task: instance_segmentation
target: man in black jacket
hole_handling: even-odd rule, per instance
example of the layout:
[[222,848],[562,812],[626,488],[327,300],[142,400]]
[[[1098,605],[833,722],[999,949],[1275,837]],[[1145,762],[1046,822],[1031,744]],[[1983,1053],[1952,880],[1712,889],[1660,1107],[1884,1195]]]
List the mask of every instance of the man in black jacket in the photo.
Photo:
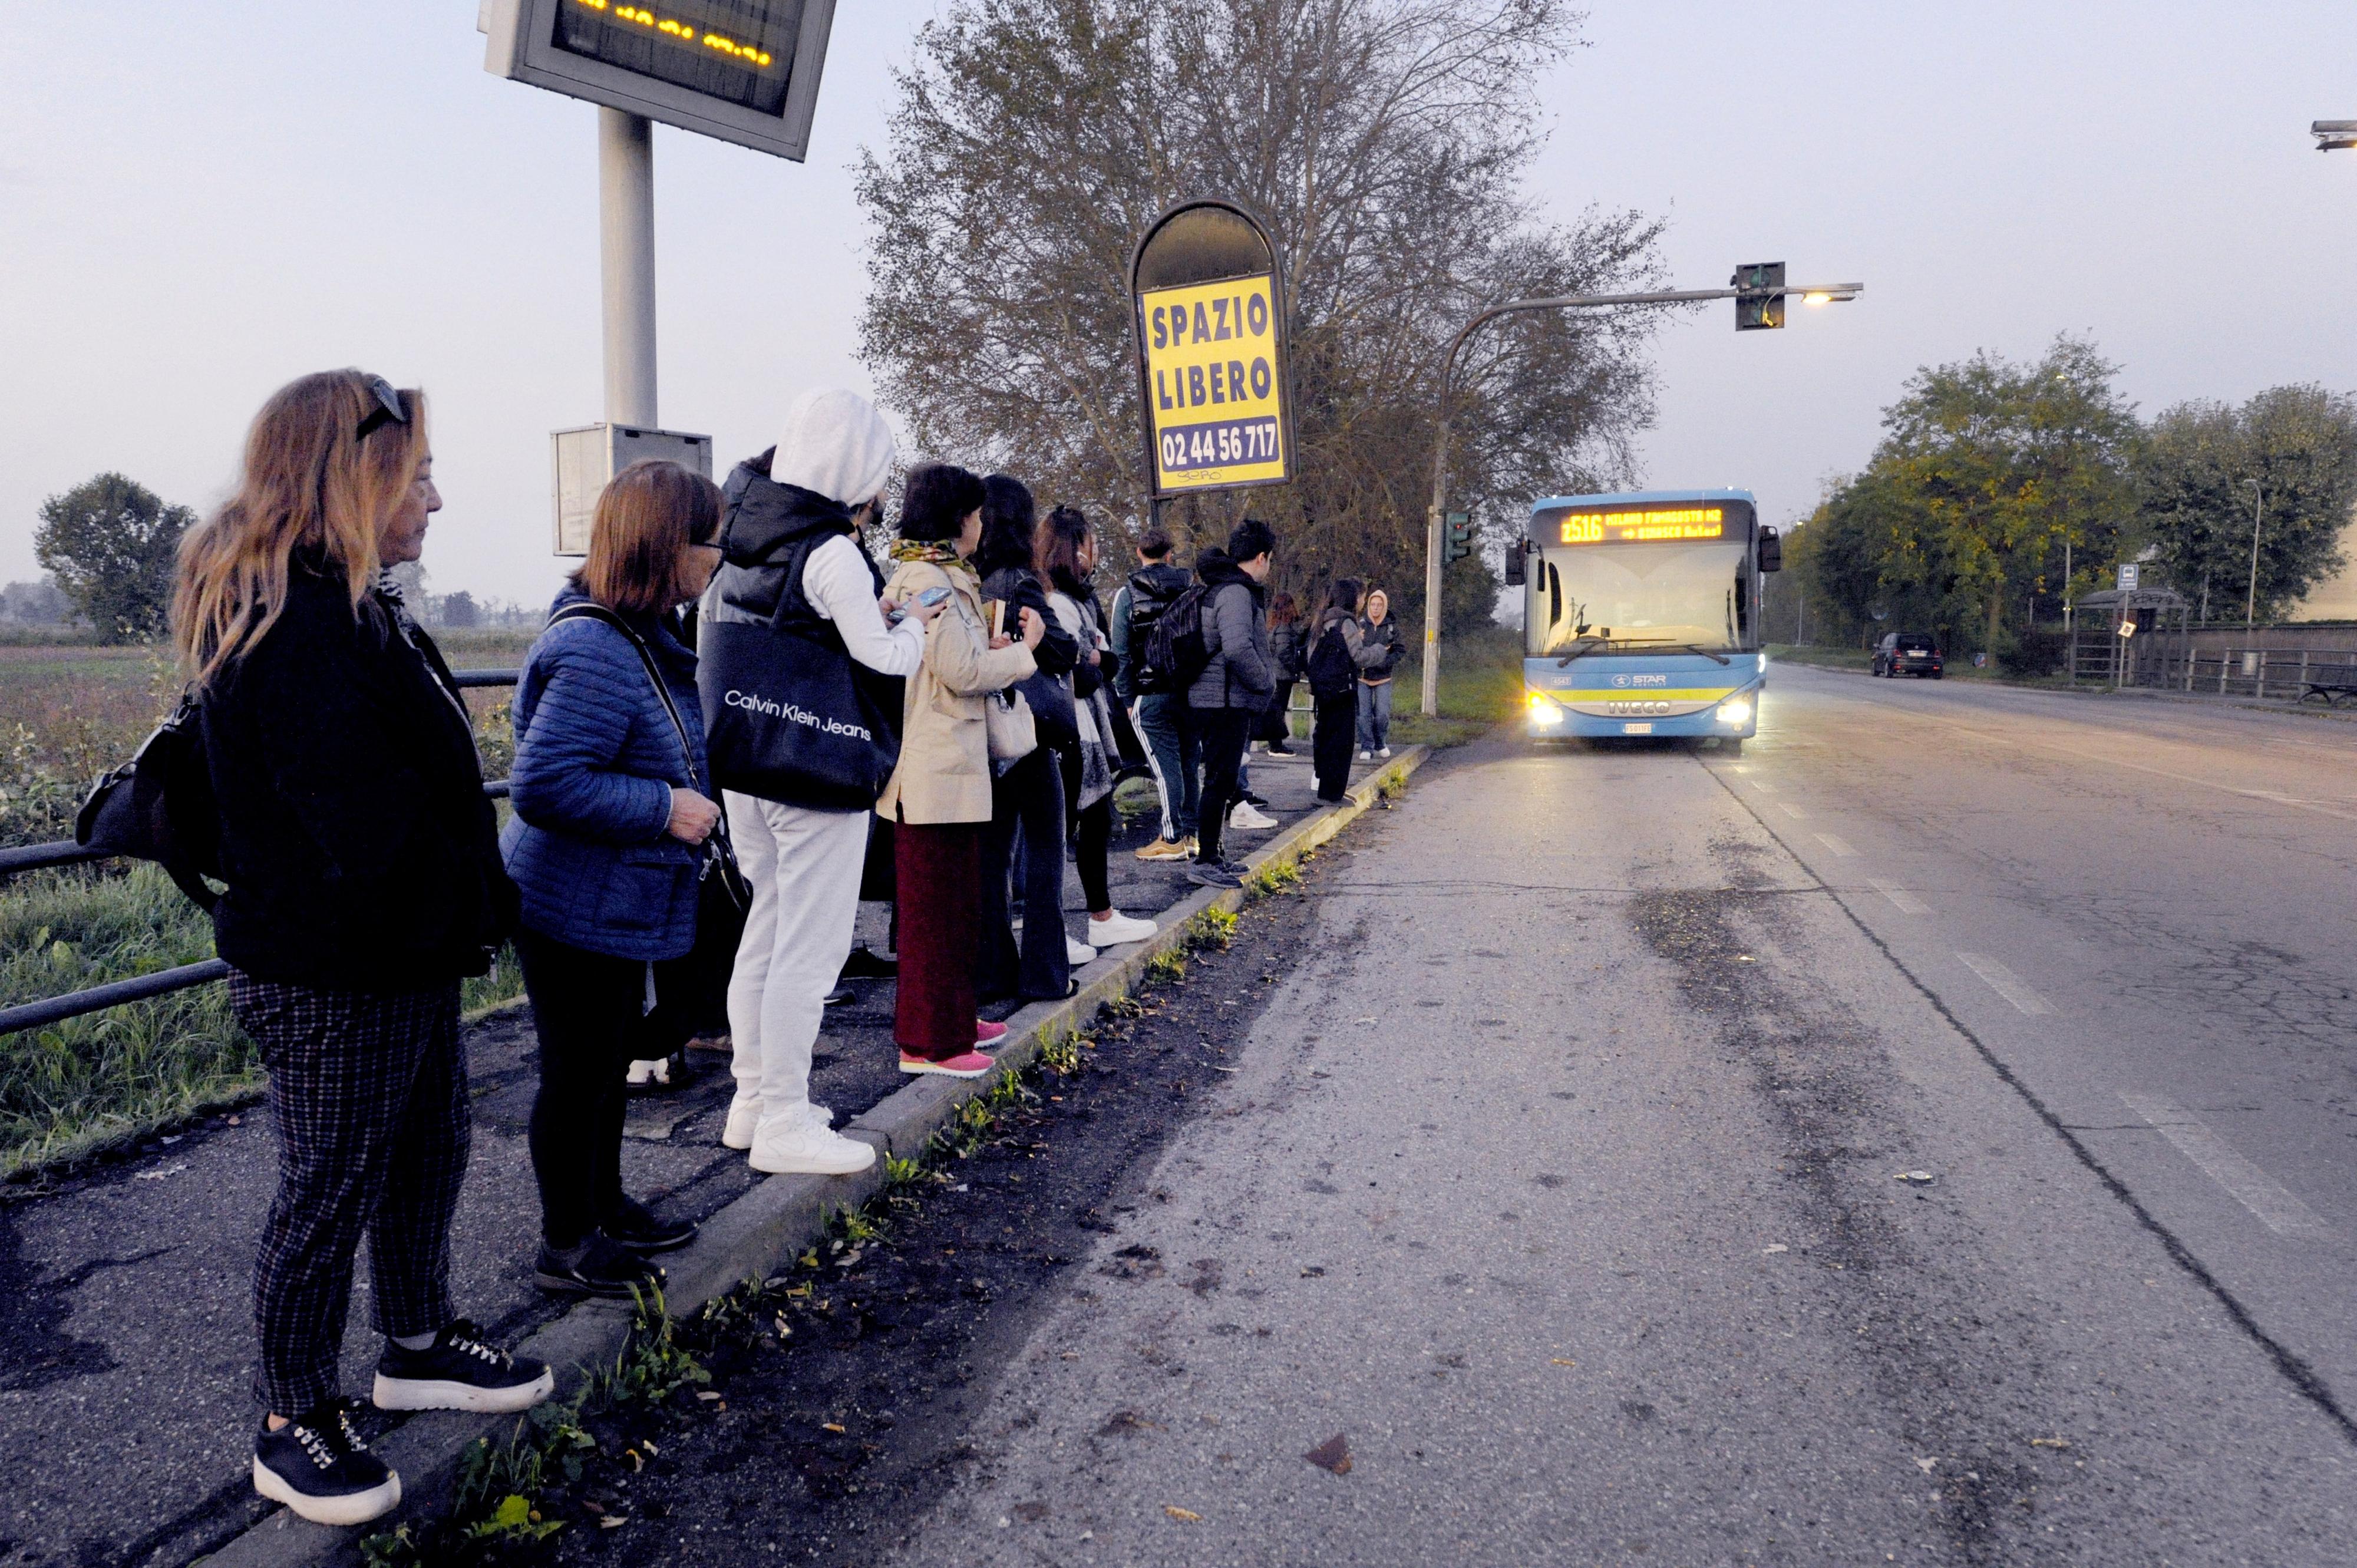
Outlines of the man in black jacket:
[[1201,742],[1203,771],[1197,861],[1189,879],[1205,886],[1240,887],[1243,866],[1222,860],[1222,835],[1228,811],[1243,798],[1239,775],[1253,722],[1271,699],[1275,682],[1269,655],[1265,583],[1272,565],[1275,534],[1266,523],[1248,517],[1231,532],[1227,551],[1208,550],[1199,557],[1197,574],[1206,589],[1201,610],[1203,646],[1210,658],[1187,693],[1190,718]]
[[1136,543],[1139,568],[1114,597],[1111,639],[1118,661],[1114,690],[1131,708],[1136,726],[1146,742],[1162,804],[1162,831],[1156,841],[1135,852],[1140,860],[1182,860],[1195,850],[1200,791],[1200,755],[1194,728],[1188,723],[1186,692],[1172,689],[1168,676],[1145,667],[1154,628],[1169,603],[1190,585],[1189,574],[1171,563],[1172,542],[1166,532],[1153,527]]

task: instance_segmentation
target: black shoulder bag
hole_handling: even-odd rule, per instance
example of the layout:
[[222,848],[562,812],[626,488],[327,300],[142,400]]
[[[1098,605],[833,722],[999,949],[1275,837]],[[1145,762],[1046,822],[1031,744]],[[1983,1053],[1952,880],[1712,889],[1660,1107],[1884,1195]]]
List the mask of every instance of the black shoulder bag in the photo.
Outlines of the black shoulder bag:
[[202,908],[210,911],[220,897],[202,878],[221,876],[218,810],[203,750],[200,705],[193,693],[185,693],[175,709],[143,743],[129,761],[102,775],[76,815],[75,843],[103,854],[147,860],[160,865],[182,891]]

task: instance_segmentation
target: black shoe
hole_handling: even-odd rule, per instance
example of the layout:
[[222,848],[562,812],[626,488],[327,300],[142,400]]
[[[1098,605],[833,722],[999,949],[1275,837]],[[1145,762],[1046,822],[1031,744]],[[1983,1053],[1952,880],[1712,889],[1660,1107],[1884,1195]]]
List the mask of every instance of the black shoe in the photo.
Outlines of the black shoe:
[[1269,803],[1265,798],[1254,793],[1247,792],[1241,795],[1241,800],[1257,809],[1265,810]]
[[1227,864],[1200,860],[1189,869],[1187,875],[1189,882],[1199,886],[1225,888],[1237,888],[1243,886],[1241,874]]
[[855,949],[843,965],[839,978],[845,980],[894,978],[898,972],[898,961],[883,958],[864,945]]
[[600,1227],[605,1236],[616,1245],[636,1254],[646,1255],[670,1251],[687,1245],[698,1235],[699,1227],[694,1221],[662,1219],[645,1206],[625,1197],[618,1208],[608,1215]]
[[542,1288],[554,1293],[614,1299],[630,1299],[635,1288],[641,1292],[660,1287],[666,1278],[664,1271],[593,1231],[586,1240],[568,1248],[555,1248],[543,1241],[535,1262],[534,1280]]
[[256,1492],[312,1522],[332,1526],[353,1526],[380,1518],[398,1506],[402,1496],[399,1476],[368,1450],[350,1426],[347,1402],[331,1399],[273,1432],[265,1425],[255,1436],[253,1473]]
[[428,1348],[413,1351],[389,1340],[380,1361],[372,1392],[372,1403],[385,1411],[454,1410],[485,1413],[522,1412],[554,1394],[553,1370],[543,1361],[514,1355],[486,1341],[473,1323],[461,1318],[446,1326]]
[[1266,748],[1265,755],[1274,757],[1293,757],[1301,755],[1297,750],[1282,743],[1271,743]]
[[847,987],[839,984],[823,998],[823,1005],[830,1007],[842,1005],[856,1000],[856,993]]

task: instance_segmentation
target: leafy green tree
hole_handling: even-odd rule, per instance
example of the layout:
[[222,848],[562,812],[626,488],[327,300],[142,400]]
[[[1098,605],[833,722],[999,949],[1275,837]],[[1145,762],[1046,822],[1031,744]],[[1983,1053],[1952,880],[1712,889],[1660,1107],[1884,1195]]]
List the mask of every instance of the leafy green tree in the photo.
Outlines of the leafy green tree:
[[[1184,542],[1214,541],[1247,507],[1280,532],[1279,583],[1302,594],[1330,571],[1380,580],[1409,625],[1421,619],[1423,541],[1440,359],[1450,335],[1481,306],[1513,296],[1638,287],[1658,276],[1657,221],[1633,213],[1591,211],[1567,226],[1540,217],[1523,185],[1543,131],[1531,78],[1577,43],[1577,17],[1562,0],[958,0],[918,36],[914,63],[899,74],[888,147],[862,154],[857,189],[874,235],[862,353],[924,450],[1020,473],[1047,501],[1080,504],[1109,522],[1135,526],[1146,485],[1126,274],[1131,249],[1154,216],[1178,199],[1212,192],[1242,200],[1268,224],[1286,261],[1297,483],[1182,502],[1165,515]],[[1456,494],[1502,532],[1537,495],[1615,487],[1631,473],[1632,438],[1652,418],[1651,370],[1641,354],[1657,315],[1525,317],[1485,330],[1462,364],[1452,461]],[[1450,614],[1486,617],[1490,588],[1469,561],[1451,569]]]
[[472,628],[480,625],[481,612],[468,590],[458,590],[442,597],[438,606],[439,624],[449,628]]
[[[2137,445],[2135,462],[2139,521],[2172,582],[2207,618],[2232,619],[2238,604],[2248,604],[2255,618],[2269,618],[2344,566],[2340,540],[2357,502],[2357,399],[2307,384],[2264,391],[2238,408],[2201,400],[2174,405],[2157,418]],[[2255,580],[2252,575],[2255,523],[2258,545]]]
[[119,473],[107,472],[43,503],[35,537],[36,557],[104,643],[150,640],[162,635],[167,628],[177,551],[182,535],[197,516],[189,508],[166,504],[153,492]]
[[[1884,415],[1885,435],[1864,472],[1836,486],[1813,519],[1809,570],[1813,585],[1857,624],[1907,624],[1943,631],[1955,643],[1997,651],[2006,641],[2008,620],[2026,628],[2038,610],[2095,584],[2104,564],[2120,557],[2134,503],[2126,456],[2137,431],[2132,409],[2112,386],[2117,370],[2087,343],[2064,337],[2035,362],[2016,363],[1985,350],[1969,360],[1920,370]],[[2061,581],[2068,543],[2072,583]]]

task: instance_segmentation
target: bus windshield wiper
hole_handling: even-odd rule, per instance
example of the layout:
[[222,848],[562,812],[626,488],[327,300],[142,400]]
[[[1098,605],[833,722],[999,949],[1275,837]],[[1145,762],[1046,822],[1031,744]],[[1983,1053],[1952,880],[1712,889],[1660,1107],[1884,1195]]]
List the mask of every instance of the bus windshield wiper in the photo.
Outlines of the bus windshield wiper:
[[1557,669],[1565,668],[1574,660],[1598,648],[1608,651],[1648,652],[1664,650],[1687,651],[1709,658],[1724,667],[1732,661],[1720,653],[1695,644],[1596,637],[1580,638],[1557,659]]
[[1676,643],[1661,645],[1690,652],[1713,659],[1718,664],[1724,666],[1730,664],[1731,660],[1726,656],[1716,651],[1692,643]]

